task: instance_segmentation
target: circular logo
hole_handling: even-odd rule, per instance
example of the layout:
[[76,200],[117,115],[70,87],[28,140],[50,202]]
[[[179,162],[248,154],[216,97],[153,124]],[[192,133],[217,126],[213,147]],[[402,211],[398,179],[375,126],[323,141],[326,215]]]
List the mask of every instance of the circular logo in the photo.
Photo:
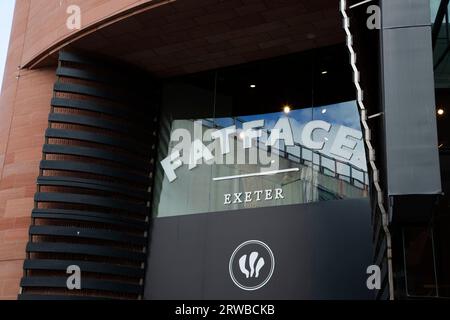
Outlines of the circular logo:
[[244,290],[251,291],[259,289],[265,285],[270,279],[273,273],[275,265],[275,258],[269,246],[263,242],[258,240],[249,240],[239,245],[234,251],[229,262],[229,271],[232,281],[240,288]]

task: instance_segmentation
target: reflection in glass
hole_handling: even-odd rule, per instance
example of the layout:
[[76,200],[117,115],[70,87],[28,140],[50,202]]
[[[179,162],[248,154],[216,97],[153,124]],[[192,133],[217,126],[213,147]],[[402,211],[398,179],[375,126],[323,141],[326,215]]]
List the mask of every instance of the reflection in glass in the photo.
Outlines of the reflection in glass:
[[[248,116],[211,119],[175,120],[171,122],[171,135],[174,141],[170,142],[165,157],[180,149],[180,159],[184,164],[174,169],[177,178],[170,182],[166,174],[163,180],[157,211],[159,216],[178,214],[207,212],[292,204],[366,196],[368,183],[366,162],[356,103],[352,101],[326,106],[328,112],[315,120],[311,120],[311,108],[292,110],[288,115],[283,112]],[[195,165],[191,162],[193,152],[192,143],[196,135],[201,138],[202,145],[206,146],[215,159],[202,158]],[[211,134],[230,127],[230,133],[226,139],[212,139]],[[275,131],[280,123],[285,124],[283,138],[274,142]],[[247,125],[261,124],[251,130],[244,130]],[[251,145],[245,149],[246,138]],[[251,132],[254,137],[250,139]]]
[[405,267],[407,291],[409,296],[428,296],[432,297],[437,295],[437,287],[433,241],[432,229],[427,227],[404,227],[403,232],[404,260]]
[[[341,65],[341,69],[329,67],[327,77],[324,81],[314,81],[315,73],[314,62],[319,55],[327,58],[346,59],[345,48],[332,48],[331,53],[315,54],[309,52],[262,62],[170,80],[165,86],[163,104],[163,122],[155,187],[154,215],[160,217],[177,215],[296,204],[341,199],[367,197],[368,182],[365,152],[357,106],[353,98],[353,90],[348,65]],[[322,105],[314,107],[313,82],[319,92],[328,92],[316,98]]]

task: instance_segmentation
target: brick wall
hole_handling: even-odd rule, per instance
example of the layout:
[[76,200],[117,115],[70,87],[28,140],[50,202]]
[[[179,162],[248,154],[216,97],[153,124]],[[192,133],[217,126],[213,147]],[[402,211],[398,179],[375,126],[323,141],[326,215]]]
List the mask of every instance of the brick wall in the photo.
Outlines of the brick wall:
[[39,162],[42,156],[42,146],[44,139],[44,133],[50,108],[50,101],[54,79],[54,72],[52,68],[30,71],[18,69],[22,56],[26,31],[29,1],[17,1],[2,91],[0,98],[0,299],[15,299],[19,291],[19,282],[22,275],[22,265],[25,254],[25,247],[28,240],[28,230],[34,194],[36,190],[36,178],[38,174]]

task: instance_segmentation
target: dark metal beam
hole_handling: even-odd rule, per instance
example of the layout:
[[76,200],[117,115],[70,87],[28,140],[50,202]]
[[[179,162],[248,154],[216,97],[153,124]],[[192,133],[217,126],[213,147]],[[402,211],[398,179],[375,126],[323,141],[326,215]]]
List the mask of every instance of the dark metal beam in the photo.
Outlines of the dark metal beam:
[[444,18],[447,12],[447,10],[450,0],[442,0],[439,7],[433,27],[432,32],[432,36],[433,50],[434,50],[437,40],[443,21]]

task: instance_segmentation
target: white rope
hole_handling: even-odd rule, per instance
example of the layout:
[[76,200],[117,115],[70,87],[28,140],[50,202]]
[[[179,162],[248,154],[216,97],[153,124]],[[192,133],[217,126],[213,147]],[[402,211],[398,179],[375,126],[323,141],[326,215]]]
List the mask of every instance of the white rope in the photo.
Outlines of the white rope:
[[345,9],[347,8],[346,0],[340,0],[340,10],[343,17],[343,25],[346,35],[346,42],[348,50],[350,54],[350,61],[354,76],[353,79],[357,92],[357,100],[360,111],[361,120],[364,130],[364,139],[369,152],[369,161],[372,171],[372,176],[373,184],[377,193],[377,204],[379,208],[382,220],[383,229],[385,233],[387,246],[388,279],[389,289],[389,296],[390,300],[394,300],[393,274],[392,261],[392,245],[391,236],[388,225],[388,215],[383,202],[383,192],[379,180],[379,171],[377,168],[375,161],[375,151],[371,142],[371,132],[367,120],[367,111],[363,102],[363,92],[360,83],[360,74],[356,65],[356,54],[353,48],[353,38],[350,29],[350,20]]

